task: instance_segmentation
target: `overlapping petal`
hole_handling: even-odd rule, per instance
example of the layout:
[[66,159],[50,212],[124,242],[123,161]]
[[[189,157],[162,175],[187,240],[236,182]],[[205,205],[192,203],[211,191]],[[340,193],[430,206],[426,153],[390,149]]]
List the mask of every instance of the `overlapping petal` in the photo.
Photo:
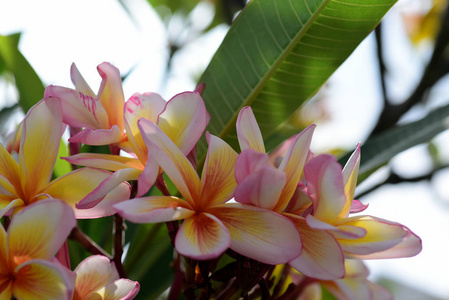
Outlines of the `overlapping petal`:
[[87,258],[80,263],[75,270],[76,275],[77,275],[74,294],[72,300],[84,300],[94,294],[95,292],[109,283],[120,278],[116,269],[107,257],[99,255],[95,255]]
[[72,294],[75,277],[72,272],[57,264],[46,260],[34,259],[23,263],[14,270],[14,282],[12,286],[12,292],[16,299],[65,299],[69,300]]
[[8,229],[9,242],[8,247],[10,260],[14,265],[18,265],[30,259],[51,259],[61,247],[64,242],[76,223],[73,211],[70,207],[63,202],[51,199],[46,200],[42,200],[34,204],[30,205],[15,215]]
[[312,136],[316,125],[311,125],[304,130],[299,134],[295,136],[282,161],[279,166],[279,170],[285,172],[286,176],[286,183],[279,198],[279,200],[274,210],[280,212],[284,210],[295,191],[297,185],[303,173],[304,166],[308,157]]
[[129,98],[125,104],[124,109],[125,126],[128,139],[136,155],[142,162],[146,161],[148,151],[142,139],[140,131],[138,127],[138,121],[140,118],[144,118],[156,123],[159,114],[164,110],[166,103],[164,99],[157,93],[143,93],[145,94],[135,93]]
[[15,190],[17,189],[21,190],[19,170],[19,165],[14,159],[0,143],[0,185],[10,193],[14,195],[18,196],[18,191]]
[[337,219],[346,203],[347,200],[344,192],[343,179],[341,172],[341,167],[334,156],[324,154],[313,158],[305,167],[304,171],[306,176],[308,193],[313,203],[314,209],[313,215],[320,220],[329,223],[333,223]]
[[231,241],[230,248],[241,254],[246,256],[268,264],[279,264],[287,262],[297,257],[301,251],[301,239],[298,231],[293,223],[288,219],[271,211],[252,206],[235,203],[228,203],[209,209],[208,212],[215,215],[228,229],[231,236]]
[[236,124],[238,140],[240,145],[241,151],[243,151],[246,149],[252,149],[262,153],[266,152],[261,132],[258,125],[251,107],[243,107],[238,116]]
[[[79,219],[84,212],[76,210],[78,203],[87,196],[91,196],[95,200],[100,199],[94,204],[98,204],[107,194],[113,190],[115,190],[115,194],[110,196],[114,198],[118,202],[129,199],[130,191],[130,187],[128,183],[124,183],[121,177],[120,178],[111,183],[107,180],[114,176],[123,170],[130,170],[135,173],[136,169],[123,169],[112,174],[109,172],[101,170],[89,168],[83,168],[71,172],[60,177],[53,181],[45,188],[43,192],[65,202],[75,209],[77,218],[78,216]],[[84,201],[88,203],[82,207],[84,208],[89,208],[93,207],[92,202]],[[108,211],[109,215],[115,213],[111,206]],[[99,194],[98,198],[94,197]],[[92,194],[93,191],[98,192]],[[137,178],[138,174],[134,177]]]
[[[63,130],[62,117],[62,107],[59,99],[55,98],[45,98],[33,107],[30,110],[24,120],[23,130],[21,140],[19,155],[19,170],[22,187],[25,193],[25,198],[33,196],[40,191],[50,182],[54,166],[57,156]],[[29,199],[22,199],[26,201]]]
[[107,113],[98,99],[93,95],[88,95],[76,90],[57,86],[50,85],[45,90],[44,97],[58,97],[62,102],[62,114],[64,123],[65,123],[76,128],[93,128],[91,129],[109,128],[109,122]]
[[144,166],[141,161],[135,158],[115,155],[95,153],[81,153],[66,157],[61,157],[70,163],[73,164],[113,171],[116,171],[121,169],[132,168],[144,170]]
[[209,144],[207,155],[201,178],[201,197],[196,200],[196,206],[205,208],[223,203],[231,198],[237,185],[234,174],[234,171],[237,158],[237,154],[229,145],[219,138],[207,133],[206,136],[208,140]]
[[102,105],[107,113],[109,121],[109,127],[111,127],[116,124],[123,133],[124,129],[124,118],[123,114],[124,110],[124,96],[122,86],[122,82],[119,70],[114,66],[108,62],[104,62],[99,65],[97,69],[102,79],[99,91],[97,95]]
[[218,257],[229,247],[230,241],[230,235],[228,230],[218,218],[213,215],[206,213],[200,213],[187,219],[185,219],[179,229],[175,239],[175,246],[178,252],[183,255],[191,258],[204,260]]
[[151,197],[136,198],[131,200],[119,203],[114,205],[115,210],[126,219],[136,223],[150,223],[165,222],[184,219],[193,216],[195,213],[190,206],[185,200],[176,197],[164,196],[153,196]]
[[346,198],[346,202],[339,216],[341,218],[347,217],[350,212],[352,206],[357,180],[360,162],[360,142],[356,148],[356,149],[346,164],[342,171],[344,187]]
[[174,143],[157,125],[150,121],[142,118],[139,122],[139,127],[143,135],[143,139],[149,150],[153,158],[155,159],[177,188],[189,203],[193,204],[193,199],[198,199],[200,194],[201,185],[199,177],[195,170],[184,154],[181,151]]
[[122,138],[123,134],[123,130],[120,129],[118,125],[113,125],[108,129],[96,129],[86,128],[70,138],[69,137],[69,142],[76,143],[83,143],[89,145],[106,145],[118,143]]
[[207,112],[202,98],[198,92],[185,92],[177,95],[168,101],[164,111],[159,115],[157,123],[159,127],[179,148],[185,156],[191,151],[205,130],[207,123]]
[[300,272],[307,276],[324,280],[331,280],[344,277],[345,273],[343,252],[335,238],[329,233],[323,230],[314,229],[309,227],[303,218],[292,216],[290,217],[300,231],[303,244],[303,249],[299,257],[289,262],[290,265]]
[[72,82],[77,90],[87,95],[94,97],[96,97],[95,93],[94,93],[80,73],[75,64],[76,63],[72,63],[70,71],[70,74]]
[[125,279],[119,279],[114,282],[109,284],[95,292],[88,300],[127,300],[134,299],[140,290],[140,286],[138,282]]

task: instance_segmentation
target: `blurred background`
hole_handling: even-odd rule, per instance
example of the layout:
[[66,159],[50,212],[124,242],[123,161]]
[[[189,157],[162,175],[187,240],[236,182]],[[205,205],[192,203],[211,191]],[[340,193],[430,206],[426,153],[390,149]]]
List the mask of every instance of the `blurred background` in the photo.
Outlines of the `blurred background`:
[[[233,19],[247,2],[243,0],[172,0],[98,0],[94,1],[44,0],[40,1],[22,0],[9,1],[3,0],[0,4],[0,133],[1,142],[23,117],[17,101],[51,84],[72,87],[70,79],[70,65],[74,62],[94,91],[98,89],[101,81],[95,67],[103,61],[109,61],[121,70],[126,99],[136,92],[158,92],[167,100],[180,92],[195,89],[197,82],[225,35]],[[388,112],[395,111],[400,124],[418,120],[432,110],[449,103],[448,53],[449,27],[446,15],[447,0],[400,0],[386,16],[378,29],[369,36],[337,71],[317,95],[296,113],[294,123],[299,129],[315,122],[318,126],[311,145],[314,153],[329,152],[340,155],[355,148],[356,144],[383,130],[381,126],[393,117]],[[449,189],[449,132],[445,131],[431,140],[403,152],[373,174],[358,187],[356,196],[364,203],[369,203],[368,214],[396,221],[407,226],[423,239],[423,252],[414,258],[368,261],[372,279],[384,285],[399,299],[449,299]],[[19,78],[6,59],[9,55],[3,43],[15,41],[25,61],[20,68],[34,71],[36,76]]]

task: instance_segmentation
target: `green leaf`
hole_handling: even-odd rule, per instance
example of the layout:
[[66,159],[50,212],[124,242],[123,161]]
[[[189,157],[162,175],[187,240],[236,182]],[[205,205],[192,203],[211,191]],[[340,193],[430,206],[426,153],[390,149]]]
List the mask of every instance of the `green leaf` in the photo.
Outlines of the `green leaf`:
[[59,147],[58,154],[53,171],[53,175],[56,179],[57,178],[72,171],[72,167],[71,167],[70,163],[63,159],[60,158],[69,156],[67,146],[63,139],[61,139],[60,145]]
[[[236,136],[235,123],[238,113],[242,107],[251,105],[258,120],[268,151],[277,145],[268,141],[277,141],[276,135],[283,135],[283,131],[290,131],[289,118],[304,102],[311,98],[360,43],[374,28],[396,0],[304,0],[298,1],[276,0],[253,0],[244,8],[231,27],[227,35],[200,80],[206,84],[203,97],[211,117],[208,129],[211,133],[224,139],[236,149],[238,145]],[[199,146],[199,155],[204,159],[206,144],[204,140]]]
[[43,98],[45,88],[42,82],[34,70],[18,49],[18,42],[21,34],[12,34],[14,35],[4,36],[0,35],[0,63],[5,64],[0,69],[4,68],[14,75],[15,83],[19,93],[19,103],[25,113],[36,103]]
[[[420,120],[407,124],[395,127],[387,131],[368,139],[361,147],[361,163],[359,171],[359,182],[363,181],[370,174],[389,161],[394,156],[399,153],[416,145],[427,142],[439,133],[449,128],[449,105],[431,111],[427,116]],[[350,155],[350,153],[340,159],[341,164],[345,164]]]

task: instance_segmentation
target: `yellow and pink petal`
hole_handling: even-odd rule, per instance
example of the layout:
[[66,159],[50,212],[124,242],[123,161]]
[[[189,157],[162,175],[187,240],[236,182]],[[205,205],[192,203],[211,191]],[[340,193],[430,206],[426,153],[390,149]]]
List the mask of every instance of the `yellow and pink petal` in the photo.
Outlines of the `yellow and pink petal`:
[[207,211],[216,216],[226,227],[229,231],[231,238],[230,248],[243,255],[267,264],[273,264],[273,265],[285,263],[297,257],[301,251],[301,238],[299,233],[294,224],[288,219],[274,212],[252,206],[235,203],[228,203],[214,207]]
[[300,232],[303,244],[303,249],[300,255],[288,263],[297,270],[307,276],[324,280],[332,280],[344,277],[345,273],[344,260],[343,252],[335,238],[329,233],[323,230],[314,229],[309,227],[303,218],[289,215],[289,218],[293,221]]
[[228,230],[218,218],[208,213],[199,213],[184,220],[176,235],[175,242],[176,249],[180,254],[194,259],[205,260],[216,258],[222,254],[230,246],[230,235]]
[[252,149],[259,152],[264,153],[266,152],[261,132],[258,125],[251,107],[247,106],[248,107],[243,107],[239,113],[236,123],[237,133],[239,144],[242,152],[247,149]]
[[72,300],[86,300],[98,290],[108,284],[120,278],[114,265],[107,257],[99,255],[94,255],[85,259],[76,267],[75,272],[77,276],[75,284],[74,296],[73,296]]
[[143,170],[145,166],[138,159],[131,157],[127,157],[115,155],[95,153],[81,153],[67,157],[61,157],[72,164],[89,167],[112,171],[116,171],[121,169],[132,168]]
[[102,80],[99,91],[97,95],[99,100],[107,113],[109,121],[109,126],[104,128],[109,128],[113,126],[113,125],[117,125],[121,132],[124,132],[124,97],[121,78],[119,70],[114,66],[108,62],[104,62],[97,66],[97,70],[102,78]]
[[33,259],[25,262],[15,268],[13,276],[14,276],[14,281],[12,284],[12,293],[16,299],[62,299],[70,300],[73,292],[73,288],[75,280],[75,274],[61,265],[57,263],[45,260],[37,259]]
[[85,94],[81,92],[72,89],[50,85],[45,90],[44,97],[56,97],[60,99],[62,103],[62,114],[64,123],[76,128],[83,128],[100,129],[100,128],[109,129],[109,124],[107,113],[98,99],[94,96]]
[[185,92],[176,95],[168,101],[164,110],[159,116],[158,119],[157,124],[161,129],[185,155],[191,152],[206,128],[207,122],[207,114],[204,102],[199,93],[195,92]]
[[72,63],[70,71],[70,75],[72,82],[77,90],[83,93],[84,94],[94,97],[96,97],[95,93],[94,93],[80,73],[75,64],[76,63]]
[[360,142],[356,148],[356,149],[349,159],[342,171],[344,188],[346,197],[347,198],[346,203],[339,216],[341,218],[347,217],[352,209],[354,194],[357,182],[357,178],[359,169],[360,161]]
[[136,223],[154,223],[181,220],[193,216],[195,213],[186,201],[179,198],[167,196],[153,196],[147,197],[137,198],[122,202],[114,205],[114,209],[123,217],[126,219]]
[[118,144],[123,140],[124,136],[123,130],[122,130],[116,125],[112,125],[112,127],[105,129],[96,129],[86,128],[70,138],[69,137],[69,142],[74,143],[81,143],[89,145],[101,145]]
[[[140,170],[132,169],[123,169],[113,173],[107,171],[89,168],[82,168],[66,174],[54,180],[50,184],[43,192],[48,194],[70,205],[75,211],[77,218],[82,218],[101,217],[100,215],[94,216],[98,213],[109,215],[113,214],[112,204],[114,204],[129,199],[130,193],[130,185],[126,183],[124,177],[130,178],[132,174]],[[83,211],[77,207],[80,206],[84,209],[91,208],[99,204],[106,197],[111,197],[108,201],[103,203],[106,207],[98,207],[94,210],[90,211]],[[137,178],[138,174],[134,174],[133,178]]]
[[161,167],[187,201],[192,204],[194,203],[194,199],[199,199],[201,187],[200,179],[195,169],[185,155],[174,143],[157,125],[150,121],[145,119],[140,119],[139,126],[144,141],[148,148],[151,155]]
[[140,290],[140,286],[138,282],[123,278],[109,284],[95,292],[88,300],[130,300],[135,298]]
[[283,159],[278,169],[286,173],[286,183],[284,187],[274,210],[281,213],[287,207],[288,203],[293,195],[300,179],[303,174],[303,170],[310,150],[309,150],[313,133],[316,125],[310,125],[294,138]]
[[344,192],[343,179],[341,172],[341,167],[334,156],[325,154],[313,158],[305,167],[304,171],[307,182],[307,187],[308,193],[312,201],[314,209],[313,215],[320,220],[331,224],[336,221],[346,203],[346,197]]
[[237,183],[235,179],[234,172],[238,154],[225,142],[219,138],[208,133],[205,134],[209,145],[204,167],[201,178],[201,194],[200,199],[196,199],[196,206],[204,208],[209,207],[226,202],[228,200],[233,196]]
[[28,197],[33,196],[38,193],[50,182],[55,162],[57,157],[61,139],[63,133],[62,112],[62,108],[60,100],[56,98],[45,98],[32,107],[25,118],[23,128],[19,153],[19,171],[23,190]]

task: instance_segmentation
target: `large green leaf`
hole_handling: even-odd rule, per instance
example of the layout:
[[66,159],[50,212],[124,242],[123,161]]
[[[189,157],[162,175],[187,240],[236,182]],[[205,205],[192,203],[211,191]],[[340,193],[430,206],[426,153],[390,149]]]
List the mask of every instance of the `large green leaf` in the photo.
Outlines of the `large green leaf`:
[[[416,145],[427,142],[435,136],[445,130],[449,128],[449,104],[429,113],[426,117],[418,121],[395,127],[387,131],[368,139],[361,147],[361,163],[359,171],[359,183],[373,172],[386,163],[394,156],[399,153]],[[350,153],[341,158],[340,161],[343,164],[348,160]]]
[[15,82],[19,95],[19,103],[23,110],[26,112],[36,103],[43,98],[44,90],[44,85],[32,67],[18,49],[18,45],[20,34],[12,34],[14,35],[4,36],[0,35],[0,63],[5,65],[0,66],[0,70],[5,69],[14,75]]
[[[285,131],[292,132],[288,125],[288,119],[304,102],[312,97],[332,74],[374,28],[396,0],[253,0],[247,5],[234,22],[224,40],[203,75],[200,81],[205,83],[206,87],[203,96],[211,118],[208,129],[211,133],[220,136],[237,149],[237,142],[234,124],[239,111],[243,106],[251,105],[258,121],[268,150],[276,146],[269,141],[278,141],[277,135],[285,135]],[[199,147],[199,154],[204,155],[206,146],[203,140]]]

